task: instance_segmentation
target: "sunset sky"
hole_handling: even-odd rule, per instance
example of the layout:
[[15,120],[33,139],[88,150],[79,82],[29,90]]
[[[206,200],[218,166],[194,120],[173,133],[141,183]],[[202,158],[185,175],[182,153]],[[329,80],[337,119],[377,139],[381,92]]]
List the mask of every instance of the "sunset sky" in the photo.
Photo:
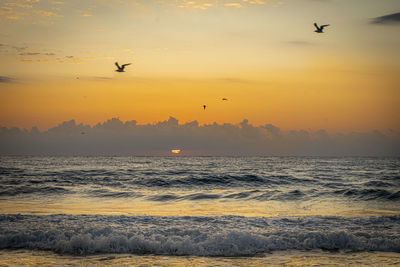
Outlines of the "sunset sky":
[[[201,123],[239,123],[245,118],[254,125],[273,124],[285,129],[326,130],[330,132],[370,131],[376,129],[383,132],[400,130],[400,16],[380,17],[400,12],[400,0],[211,0],[206,1],[166,0],[2,0],[0,4],[0,126],[45,129],[71,119],[92,125],[117,116],[121,121],[136,120],[140,123],[152,123],[174,117],[182,123],[195,120]],[[122,73],[115,72],[114,61],[132,64]],[[314,33],[314,22],[330,25],[323,34]],[[222,101],[223,96],[230,100]]]

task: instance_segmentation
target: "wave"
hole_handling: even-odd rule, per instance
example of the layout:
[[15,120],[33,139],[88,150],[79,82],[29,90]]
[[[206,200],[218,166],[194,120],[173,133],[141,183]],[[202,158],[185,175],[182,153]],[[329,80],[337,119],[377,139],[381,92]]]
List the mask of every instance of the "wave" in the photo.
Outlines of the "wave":
[[299,178],[291,175],[268,173],[263,174],[255,173],[246,173],[230,172],[228,169],[223,172],[217,171],[199,171],[191,169],[181,170],[141,169],[115,169],[110,166],[110,169],[101,168],[97,169],[52,170],[8,168],[0,167],[0,178],[8,184],[11,183],[21,184],[26,183],[46,183],[58,185],[63,184],[86,185],[94,184],[105,186],[122,187],[128,185],[139,187],[147,187],[151,188],[158,187],[170,187],[215,186],[223,187],[260,186],[267,187],[281,185],[318,183],[316,180],[307,178]]
[[398,173],[399,159],[322,158],[309,159],[299,158],[194,158],[142,157],[28,157],[2,157],[0,161],[0,198],[5,199],[21,196],[32,197],[38,194],[52,198],[74,193],[78,197],[105,198],[141,198],[152,201],[200,201],[204,200],[227,201],[245,201],[249,200],[268,201],[324,201],[328,198],[345,198],[349,201],[370,201],[395,202],[400,201],[400,181]]
[[45,195],[52,194],[67,194],[74,193],[70,190],[62,187],[50,186],[35,187],[33,186],[6,186],[4,184],[0,190],[0,196],[14,196],[22,194],[41,194]]
[[343,195],[347,197],[354,198],[362,200],[399,200],[400,198],[400,191],[394,192],[382,189],[351,189],[349,190],[338,190],[334,192],[336,194]]
[[400,216],[366,217],[326,217],[318,216],[279,218],[243,217],[233,216],[211,217],[194,217],[118,216],[94,215],[49,215],[45,216],[23,215],[0,215],[0,249],[15,249],[50,250],[61,254],[80,255],[86,255],[104,253],[118,253],[174,255],[219,256],[249,256],[281,250],[311,250],[316,249],[354,251],[377,251],[400,252]]
[[364,186],[369,187],[391,187],[395,186],[394,184],[386,182],[374,180],[375,181],[370,181],[363,184]]

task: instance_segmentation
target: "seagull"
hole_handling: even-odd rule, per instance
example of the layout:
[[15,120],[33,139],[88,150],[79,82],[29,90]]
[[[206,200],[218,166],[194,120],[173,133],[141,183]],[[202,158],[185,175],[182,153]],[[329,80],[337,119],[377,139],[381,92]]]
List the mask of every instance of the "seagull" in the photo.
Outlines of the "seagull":
[[206,109],[206,105],[203,105],[203,109],[205,110]]
[[116,65],[118,69],[114,71],[119,72],[124,72],[124,70],[125,66],[130,65],[131,65],[131,63],[125,64],[124,63],[121,67],[118,63],[119,62],[115,62],[115,66]]
[[318,26],[317,23],[314,23],[314,26],[318,29],[314,31],[318,33],[323,33],[324,26],[325,27],[329,26],[329,24]]
[[222,98],[222,101],[227,101],[229,99],[225,98]]

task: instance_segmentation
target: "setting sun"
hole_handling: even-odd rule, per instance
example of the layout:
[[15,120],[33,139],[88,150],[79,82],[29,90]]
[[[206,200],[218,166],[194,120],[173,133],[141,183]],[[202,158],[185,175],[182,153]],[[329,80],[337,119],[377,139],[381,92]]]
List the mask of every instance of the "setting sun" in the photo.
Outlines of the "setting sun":
[[174,154],[178,154],[182,151],[179,149],[173,149],[170,151]]

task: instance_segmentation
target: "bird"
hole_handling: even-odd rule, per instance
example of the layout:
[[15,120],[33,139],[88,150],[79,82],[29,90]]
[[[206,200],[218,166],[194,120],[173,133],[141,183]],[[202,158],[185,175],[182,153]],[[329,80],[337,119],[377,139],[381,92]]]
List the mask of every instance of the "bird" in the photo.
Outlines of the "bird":
[[318,29],[314,31],[318,33],[323,33],[323,31],[324,27],[331,26],[329,24],[318,26],[317,23],[314,23],[314,26]]
[[203,109],[205,110],[206,109],[206,105],[203,105]]
[[228,101],[228,99],[226,98],[222,98],[222,101]]
[[131,65],[131,63],[124,64],[121,66],[117,63],[119,62],[115,62],[115,66],[116,65],[118,69],[114,71],[119,72],[124,72],[125,65],[126,66]]

